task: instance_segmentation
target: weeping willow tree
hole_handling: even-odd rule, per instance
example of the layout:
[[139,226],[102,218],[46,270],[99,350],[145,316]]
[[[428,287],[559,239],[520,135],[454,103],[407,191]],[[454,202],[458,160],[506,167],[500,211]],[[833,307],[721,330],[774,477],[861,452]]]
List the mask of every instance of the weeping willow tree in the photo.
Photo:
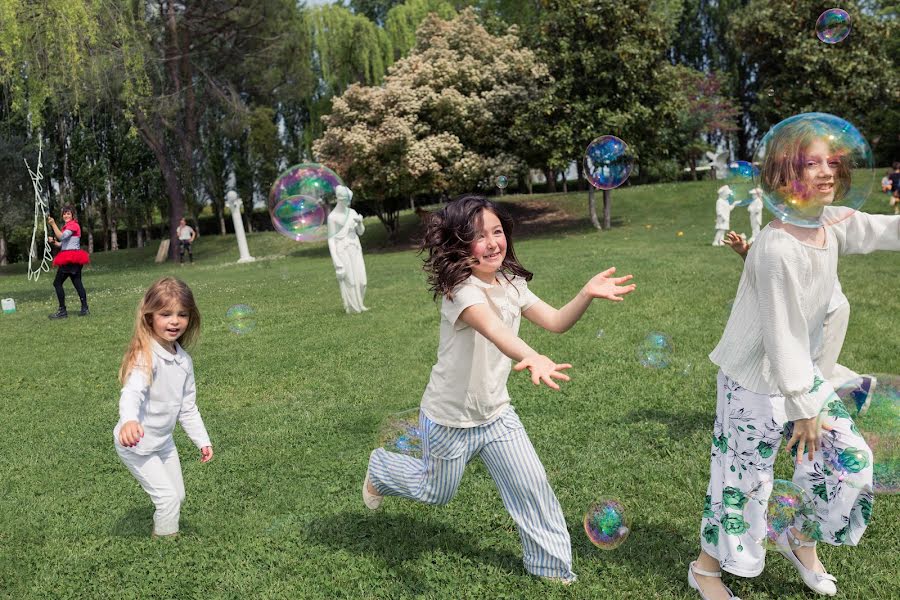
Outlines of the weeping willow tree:
[[414,47],[416,39],[416,30],[428,15],[433,13],[446,20],[452,19],[456,13],[455,8],[446,0],[407,0],[407,2],[395,6],[389,10],[386,17],[384,27],[393,49],[395,60],[407,55],[410,50]]

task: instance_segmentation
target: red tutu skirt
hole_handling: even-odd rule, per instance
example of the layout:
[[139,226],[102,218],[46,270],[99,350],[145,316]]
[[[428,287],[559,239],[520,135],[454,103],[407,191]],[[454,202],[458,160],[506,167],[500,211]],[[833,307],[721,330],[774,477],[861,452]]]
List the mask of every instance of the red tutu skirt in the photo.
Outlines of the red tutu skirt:
[[89,254],[83,250],[79,249],[77,250],[67,250],[59,252],[53,259],[53,265],[58,267],[66,265],[84,265],[90,262]]

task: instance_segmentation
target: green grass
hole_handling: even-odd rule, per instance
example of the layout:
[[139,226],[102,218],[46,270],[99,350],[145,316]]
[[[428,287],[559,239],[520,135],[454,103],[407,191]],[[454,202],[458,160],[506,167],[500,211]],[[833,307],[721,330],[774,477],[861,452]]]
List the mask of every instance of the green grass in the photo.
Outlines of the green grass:
[[[722,332],[740,275],[740,261],[728,248],[711,248],[716,182],[633,187],[613,192],[614,230],[598,233],[587,224],[585,193],[531,198],[557,204],[575,219],[515,242],[520,259],[535,275],[531,288],[556,307],[569,300],[592,274],[611,265],[634,275],[638,290],[619,305],[598,301],[570,332],[557,336],[523,323],[521,336],[544,354],[575,365],[562,393],[534,387],[521,373],[510,378],[509,391],[556,489],[570,527],[578,583],[567,589],[532,578],[523,570],[518,536],[483,465],[473,460],[454,501],[442,508],[388,498],[379,514],[368,513],[358,491],[380,421],[389,413],[418,405],[437,349],[438,317],[414,251],[385,249],[382,227],[373,219],[365,236],[369,314],[344,315],[326,247],[296,245],[271,233],[249,235],[249,247],[260,262],[239,266],[233,237],[198,239],[194,267],[152,264],[155,248],[98,254],[84,276],[93,316],[51,323],[46,317],[56,306],[49,274],[27,282],[22,265],[0,269],[0,297],[14,297],[19,311],[0,319],[0,598],[697,598],[684,581],[687,564],[698,552],[698,528],[709,467],[708,449],[715,401],[715,368],[706,357]],[[117,419],[117,368],[132,329],[135,305],[151,280],[174,273],[193,286],[203,317],[202,337],[193,351],[201,408],[217,454],[207,466],[179,428],[177,434],[188,495],[182,513],[182,538],[172,541],[150,541],[152,505],[113,451],[111,430]],[[880,253],[842,258],[839,274],[853,311],[841,362],[861,372],[900,372],[898,255]],[[837,576],[843,598],[895,598],[900,499],[880,495],[868,533],[859,548],[822,547],[823,562]],[[633,536],[619,549],[606,553],[591,546],[580,528],[583,509],[597,497],[617,497],[633,512]],[[772,555],[764,576],[753,580],[729,579],[733,590],[746,598],[808,598],[799,577],[782,558]],[[638,365],[634,348],[651,329],[666,332],[674,339],[678,368],[652,372]],[[241,337],[231,333],[224,322],[225,309],[241,302],[256,308],[257,329]],[[745,209],[732,215],[734,229],[750,232]],[[782,453],[775,475],[789,478],[791,467]],[[888,212],[881,196],[869,201],[869,212]],[[404,232],[415,230],[415,215],[405,214]],[[78,303],[68,283],[70,308]]]

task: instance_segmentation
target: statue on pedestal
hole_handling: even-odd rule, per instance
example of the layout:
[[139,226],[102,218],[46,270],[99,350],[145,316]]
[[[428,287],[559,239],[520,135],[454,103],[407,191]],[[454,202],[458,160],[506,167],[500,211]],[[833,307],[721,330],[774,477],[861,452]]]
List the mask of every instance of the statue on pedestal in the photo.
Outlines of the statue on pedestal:
[[327,217],[328,245],[334,265],[344,307],[347,313],[360,313],[369,309],[363,304],[367,281],[362,251],[359,238],[365,231],[361,215],[351,208],[352,191],[344,186],[336,186],[335,191],[337,204]]

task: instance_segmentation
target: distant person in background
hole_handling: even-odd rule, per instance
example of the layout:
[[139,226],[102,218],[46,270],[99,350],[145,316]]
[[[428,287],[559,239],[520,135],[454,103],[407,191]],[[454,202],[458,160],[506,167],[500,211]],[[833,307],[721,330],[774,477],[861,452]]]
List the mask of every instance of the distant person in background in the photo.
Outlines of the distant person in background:
[[888,170],[884,176],[881,181],[881,188],[883,192],[890,194],[892,190],[892,184],[890,174],[891,176],[892,171]]
[[891,192],[892,196],[889,205],[894,207],[894,214],[900,214],[900,162],[894,162],[893,164],[894,172],[890,174],[889,178],[891,182]]
[[192,244],[196,237],[196,232],[190,226],[186,224],[186,220],[182,218],[176,231],[179,241],[180,250],[179,248],[180,263],[183,264],[184,258],[184,253],[187,251],[191,265],[193,263],[192,248]]
[[48,222],[56,237],[50,236],[48,241],[58,247],[60,251],[53,260],[53,265],[57,267],[57,271],[54,282],[59,307],[57,311],[49,316],[50,319],[59,319],[68,317],[65,301],[65,295],[63,284],[66,279],[70,278],[81,301],[80,316],[88,316],[89,312],[85,289],[82,283],[81,275],[84,264],[88,264],[90,259],[88,253],[80,248],[81,227],[78,223],[74,209],[71,205],[65,205],[62,210],[62,218],[64,222],[64,226],[61,231],[52,217],[48,217]]

